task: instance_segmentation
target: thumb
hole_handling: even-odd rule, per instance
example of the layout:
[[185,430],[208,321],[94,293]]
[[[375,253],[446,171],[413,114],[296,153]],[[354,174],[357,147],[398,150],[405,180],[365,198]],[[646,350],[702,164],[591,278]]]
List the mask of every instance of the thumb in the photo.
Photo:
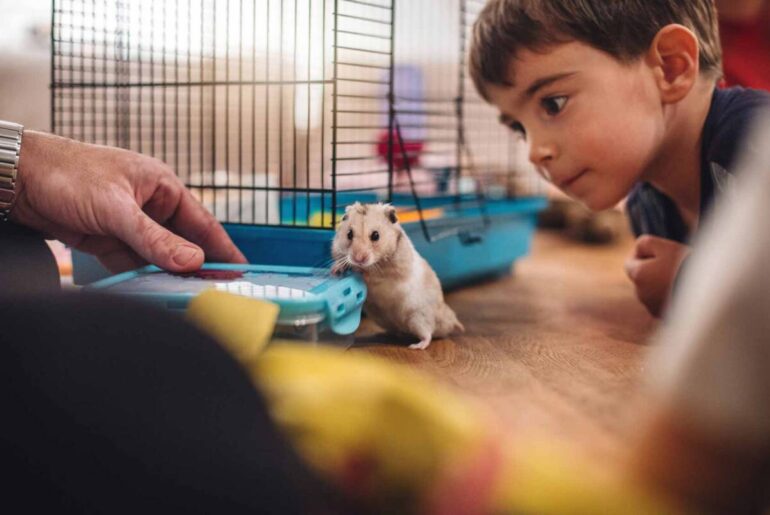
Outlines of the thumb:
[[132,248],[136,253],[149,262],[163,269],[175,272],[193,271],[200,268],[204,260],[204,252],[200,247],[173,233],[153,220],[137,206],[133,216],[129,217],[132,221],[121,225],[120,233],[116,235]]
[[650,235],[642,235],[636,240],[635,247],[635,254],[637,258],[652,258],[657,256],[662,243],[666,241],[665,239]]
[[625,261],[624,266],[625,272],[626,274],[632,282],[635,282],[641,268],[642,264],[642,260],[637,258],[630,258]]

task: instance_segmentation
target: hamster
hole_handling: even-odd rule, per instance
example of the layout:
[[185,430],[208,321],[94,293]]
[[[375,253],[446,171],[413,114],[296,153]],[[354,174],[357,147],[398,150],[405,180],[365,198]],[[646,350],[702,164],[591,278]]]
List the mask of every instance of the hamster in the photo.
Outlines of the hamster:
[[332,273],[337,275],[348,269],[359,271],[367,284],[368,294],[363,310],[385,330],[394,334],[417,337],[420,342],[409,346],[414,349],[426,349],[433,339],[446,337],[456,331],[464,332],[464,328],[453,311],[445,302],[438,278],[426,261],[419,255],[398,221],[395,208],[388,204],[362,204],[357,202],[346,208],[346,212],[338,226],[332,246],[332,255],[334,262]]

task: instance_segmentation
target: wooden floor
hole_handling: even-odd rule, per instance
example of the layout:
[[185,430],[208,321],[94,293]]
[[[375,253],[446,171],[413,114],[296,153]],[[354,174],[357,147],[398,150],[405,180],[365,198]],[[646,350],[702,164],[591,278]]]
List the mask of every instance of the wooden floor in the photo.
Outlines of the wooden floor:
[[452,388],[476,399],[490,408],[511,436],[545,438],[569,443],[596,457],[612,454],[626,447],[628,436],[646,397],[641,388],[644,360],[650,348],[647,342],[656,324],[635,299],[631,285],[623,273],[623,262],[633,241],[629,238],[608,246],[591,246],[570,241],[557,233],[539,232],[535,238],[532,255],[517,263],[513,276],[449,293],[447,299],[467,328],[466,334],[449,340],[436,341],[425,351],[411,350],[389,342],[372,323],[365,321],[358,335],[370,342],[354,352],[368,352],[406,363],[435,377]]

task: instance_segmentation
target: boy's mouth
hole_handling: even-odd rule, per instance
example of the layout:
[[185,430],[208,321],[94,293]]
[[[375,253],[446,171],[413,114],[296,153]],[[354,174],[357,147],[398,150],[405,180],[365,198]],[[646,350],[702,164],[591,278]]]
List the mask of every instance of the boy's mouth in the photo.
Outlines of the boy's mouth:
[[586,169],[558,183],[557,187],[561,189],[566,189],[574,183],[589,170]]

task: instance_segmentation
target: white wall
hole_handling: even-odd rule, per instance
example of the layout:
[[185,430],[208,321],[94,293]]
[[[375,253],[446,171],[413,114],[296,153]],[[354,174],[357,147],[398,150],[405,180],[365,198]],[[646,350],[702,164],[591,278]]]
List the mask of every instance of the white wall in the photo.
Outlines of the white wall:
[[0,0],[0,9],[3,19],[3,27],[0,31],[0,119],[15,121],[21,123],[30,128],[50,130],[50,32],[51,0]]

